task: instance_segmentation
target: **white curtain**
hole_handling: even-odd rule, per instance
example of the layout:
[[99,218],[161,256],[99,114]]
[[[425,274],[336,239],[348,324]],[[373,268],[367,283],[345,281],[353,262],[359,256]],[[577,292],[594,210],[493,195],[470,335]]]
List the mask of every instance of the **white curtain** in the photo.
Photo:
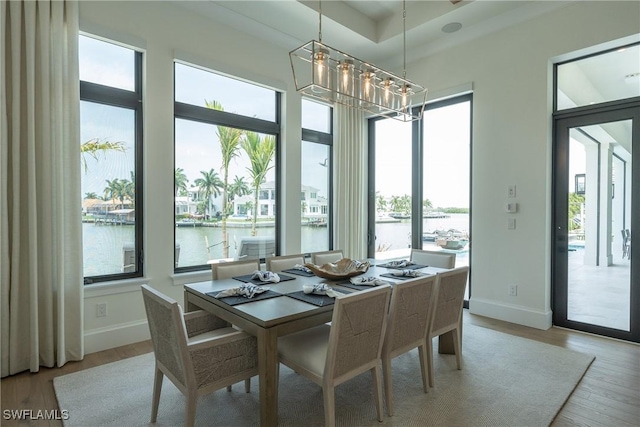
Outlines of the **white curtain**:
[[367,213],[368,151],[366,125],[363,112],[353,108],[340,105],[335,105],[334,112],[335,133],[333,158],[334,171],[334,248],[343,250],[345,256],[355,259],[361,259],[367,257]]
[[1,33],[0,53],[1,85],[0,217],[1,341],[1,377],[27,370],[37,372],[40,366],[61,366],[68,361],[83,358],[83,312],[81,215],[78,52],[78,3],[71,1],[0,1]]

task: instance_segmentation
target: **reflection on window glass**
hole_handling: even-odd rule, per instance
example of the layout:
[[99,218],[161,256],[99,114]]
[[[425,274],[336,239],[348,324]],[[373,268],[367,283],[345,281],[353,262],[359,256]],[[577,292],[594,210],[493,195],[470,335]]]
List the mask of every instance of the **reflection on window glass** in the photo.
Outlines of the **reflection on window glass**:
[[205,266],[209,260],[255,258],[257,246],[262,246],[261,257],[271,256],[275,242],[275,213],[276,199],[269,196],[275,191],[275,136],[262,134],[188,120],[175,119],[175,195],[176,243],[180,248],[177,267]]
[[302,227],[302,252],[307,253],[329,249],[328,212],[329,168],[330,146],[306,141],[302,141],[302,180],[301,205]]
[[80,80],[99,84],[131,91],[135,91],[135,64],[134,59],[135,51],[131,49],[126,48],[89,37],[80,35],[79,40],[79,72]]
[[331,108],[323,104],[322,104],[304,99],[302,101],[302,128],[325,133],[331,133]]
[[640,73],[638,73],[638,65],[640,61],[640,44],[623,47],[615,50],[558,65],[557,70],[557,109],[561,110],[640,96]]
[[381,119],[375,121],[375,200],[376,206],[375,245],[375,258],[385,258],[409,255],[411,240],[411,225],[412,183],[411,179],[412,167],[411,160],[412,154],[411,122],[406,123],[391,119]]
[[249,83],[176,62],[175,67],[175,101],[205,107],[207,100],[215,100],[221,104],[225,112],[261,119],[273,122],[276,120],[276,105],[274,91]]

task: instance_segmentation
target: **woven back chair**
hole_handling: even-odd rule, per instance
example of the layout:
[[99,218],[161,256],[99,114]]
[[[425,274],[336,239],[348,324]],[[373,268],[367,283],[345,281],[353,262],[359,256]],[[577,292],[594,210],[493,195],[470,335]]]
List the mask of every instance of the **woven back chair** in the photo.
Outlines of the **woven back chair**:
[[461,347],[462,319],[462,312],[469,271],[469,267],[465,266],[437,274],[439,282],[438,289],[438,295],[436,300],[434,316],[427,338],[428,361],[429,367],[429,383],[432,387],[434,382],[432,339],[445,333],[452,332],[454,349],[456,358],[457,368],[462,370]]
[[279,338],[278,349],[280,362],[323,387],[325,426],[335,426],[335,406],[334,387],[369,370],[372,374],[374,394],[379,422],[383,419],[380,359],[384,334],[387,321],[387,312],[390,296],[390,286],[384,285],[372,289],[347,295],[336,299],[331,325],[323,325]]
[[329,251],[316,252],[311,254],[311,261],[313,264],[321,266],[327,263],[332,263],[344,258],[343,251],[341,250],[333,250]]
[[254,260],[249,260],[226,262],[212,264],[212,276],[213,280],[220,280],[250,274],[257,270],[260,270],[259,260],[253,259]]
[[391,360],[396,357],[418,347],[424,392],[428,393],[427,340],[427,334],[432,322],[434,313],[434,306],[438,292],[438,277],[433,275],[401,283],[395,285],[392,293],[387,326],[382,353],[382,361],[386,400],[387,404],[387,412],[391,416],[394,410]]
[[292,268],[297,264],[301,265],[305,265],[305,258],[303,254],[298,254],[296,255],[291,255],[272,257],[266,259],[266,270],[276,272],[281,271]]
[[152,403],[151,422],[156,423],[163,379],[165,375],[186,397],[185,408],[185,427],[194,425],[198,397],[242,380],[246,380],[258,374],[257,342],[255,337],[227,326],[226,322],[201,310],[184,314],[176,301],[146,285],[142,285],[143,298],[155,357],[155,374]]
[[456,254],[454,253],[437,252],[428,250],[412,249],[410,260],[416,263],[433,267],[451,269],[455,267]]

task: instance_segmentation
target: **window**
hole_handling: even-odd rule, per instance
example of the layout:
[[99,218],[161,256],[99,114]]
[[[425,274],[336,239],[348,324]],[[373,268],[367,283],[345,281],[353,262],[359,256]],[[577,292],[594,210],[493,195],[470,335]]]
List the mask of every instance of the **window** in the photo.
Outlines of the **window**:
[[142,52],[80,34],[79,41],[79,56],[81,131],[81,146],[83,169],[81,184],[82,190],[84,283],[88,284],[103,281],[143,276],[142,219],[142,77]]
[[[272,90],[189,65],[175,62],[175,172],[174,183],[176,211],[175,222],[176,271],[207,269],[207,263],[213,260],[238,258],[239,244],[243,236],[264,236],[276,239],[277,222],[275,193],[277,188],[277,156],[279,132],[279,94]],[[185,203],[189,206],[178,214],[178,207]]]
[[302,251],[306,253],[324,250],[332,249],[331,234],[331,188],[332,184],[331,175],[331,158],[333,137],[332,132],[332,110],[330,106],[302,99],[302,161],[301,165],[302,173],[301,212],[302,220],[301,245]]

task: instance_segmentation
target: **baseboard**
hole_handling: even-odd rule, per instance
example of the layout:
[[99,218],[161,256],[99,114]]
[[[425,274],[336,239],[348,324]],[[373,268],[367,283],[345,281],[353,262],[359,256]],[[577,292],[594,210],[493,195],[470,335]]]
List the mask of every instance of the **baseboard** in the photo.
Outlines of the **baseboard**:
[[538,311],[525,307],[506,304],[484,299],[472,297],[469,304],[469,313],[474,314],[535,328],[543,330],[549,329],[552,325],[552,313],[550,310],[544,311]]
[[108,327],[96,329],[85,332],[84,341],[85,354],[88,354],[113,348],[138,342],[150,339],[150,335],[148,325],[146,319],[138,321],[115,325]]

